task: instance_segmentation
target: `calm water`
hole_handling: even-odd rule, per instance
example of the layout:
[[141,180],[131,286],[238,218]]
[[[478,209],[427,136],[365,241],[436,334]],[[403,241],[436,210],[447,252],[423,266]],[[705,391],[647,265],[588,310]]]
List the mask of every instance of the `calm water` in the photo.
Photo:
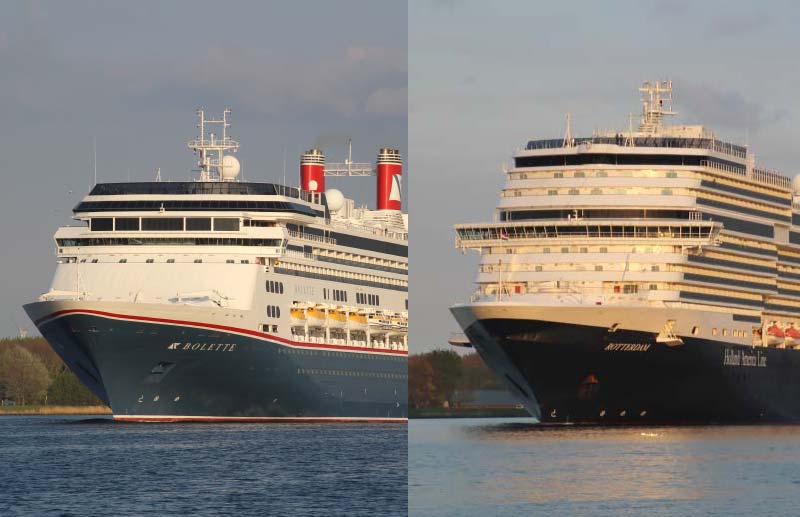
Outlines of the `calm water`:
[[592,428],[535,426],[524,419],[474,419],[466,420],[413,420],[409,425],[409,514],[438,516],[533,515],[800,515],[800,426],[770,427],[743,426],[737,427]]
[[405,515],[407,511],[407,426],[403,424],[382,425],[306,424],[120,424],[109,420],[74,417],[0,416],[0,515],[157,515],[178,514],[201,515]]

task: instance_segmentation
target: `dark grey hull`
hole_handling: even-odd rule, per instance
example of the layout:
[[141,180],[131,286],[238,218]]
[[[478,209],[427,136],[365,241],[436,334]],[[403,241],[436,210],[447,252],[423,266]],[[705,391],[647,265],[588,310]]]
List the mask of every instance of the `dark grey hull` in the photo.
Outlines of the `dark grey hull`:
[[543,422],[586,422],[602,424],[653,423],[717,423],[800,422],[800,350],[745,346],[685,336],[682,345],[670,346],[656,342],[654,333],[621,330],[611,333],[607,328],[542,321],[497,318],[477,321],[464,330],[471,342],[492,370],[506,381],[510,391],[518,396],[530,413]]
[[49,318],[40,318],[37,327],[53,348],[85,384],[112,408],[115,418],[134,420],[249,420],[394,420],[407,418],[407,356],[403,354],[358,352],[319,345],[280,342],[279,337],[249,336],[234,332],[188,325],[125,320],[94,314],[76,312]]

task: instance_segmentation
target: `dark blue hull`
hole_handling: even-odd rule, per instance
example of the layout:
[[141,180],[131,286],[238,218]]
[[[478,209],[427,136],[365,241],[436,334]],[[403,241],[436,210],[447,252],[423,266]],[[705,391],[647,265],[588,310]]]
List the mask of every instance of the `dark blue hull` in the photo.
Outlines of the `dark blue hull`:
[[54,349],[86,385],[112,408],[115,418],[137,420],[219,419],[304,420],[391,420],[407,418],[407,355],[387,352],[361,352],[315,344],[283,343],[279,339],[187,325],[133,321],[77,312],[37,321],[38,328]]
[[535,417],[544,422],[634,423],[800,422],[800,350],[753,347],[683,336],[683,344],[672,346],[656,342],[654,333],[619,330],[612,333],[606,328],[532,320],[488,319],[473,323],[465,332],[486,363],[501,377]]

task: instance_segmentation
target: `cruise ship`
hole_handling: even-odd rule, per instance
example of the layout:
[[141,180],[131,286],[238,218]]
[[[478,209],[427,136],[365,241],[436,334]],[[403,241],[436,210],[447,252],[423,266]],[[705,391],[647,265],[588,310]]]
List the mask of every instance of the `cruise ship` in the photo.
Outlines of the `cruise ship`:
[[[75,225],[58,228],[55,234],[56,268],[50,289],[24,308],[46,340],[78,377],[124,421],[403,421],[407,420],[408,220],[401,207],[402,158],[398,149],[380,149],[376,163],[327,163],[321,149],[312,149],[300,157],[300,189],[280,184],[239,181],[238,143],[228,134],[230,110],[214,120],[198,109],[199,136],[187,143],[199,162],[195,181],[159,181],[97,184],[73,209]],[[326,176],[376,176],[377,208],[361,207],[335,189],[325,189]]]
[[707,126],[666,124],[673,112],[671,81],[643,83],[641,123],[618,132],[599,132],[589,137],[572,137],[568,121],[564,138],[533,140],[513,155],[493,222],[456,225],[456,247],[480,253],[477,288],[468,302],[450,308],[466,336],[451,342],[471,345],[539,422],[642,423],[774,422],[800,420],[800,182],[757,165],[750,149],[718,138]]

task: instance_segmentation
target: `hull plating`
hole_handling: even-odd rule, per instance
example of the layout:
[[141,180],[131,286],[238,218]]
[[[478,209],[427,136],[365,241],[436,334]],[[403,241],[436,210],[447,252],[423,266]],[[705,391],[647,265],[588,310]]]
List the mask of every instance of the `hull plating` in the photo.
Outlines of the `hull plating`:
[[321,420],[346,421],[394,421],[407,419],[407,359],[402,354],[355,352],[341,347],[284,343],[277,337],[255,336],[213,328],[116,318],[75,311],[55,317],[38,319],[37,327],[54,349],[87,386],[109,405],[117,419],[143,421],[220,421],[298,421]]
[[623,331],[609,332],[607,328],[529,320],[503,319],[487,319],[473,322],[465,331],[474,346],[490,367],[506,381],[509,387],[523,402],[531,414],[544,422],[576,422],[621,423],[676,422],[680,423],[800,421],[800,351],[726,344],[716,341],[683,337],[684,345],[672,346],[656,343],[654,333]]

